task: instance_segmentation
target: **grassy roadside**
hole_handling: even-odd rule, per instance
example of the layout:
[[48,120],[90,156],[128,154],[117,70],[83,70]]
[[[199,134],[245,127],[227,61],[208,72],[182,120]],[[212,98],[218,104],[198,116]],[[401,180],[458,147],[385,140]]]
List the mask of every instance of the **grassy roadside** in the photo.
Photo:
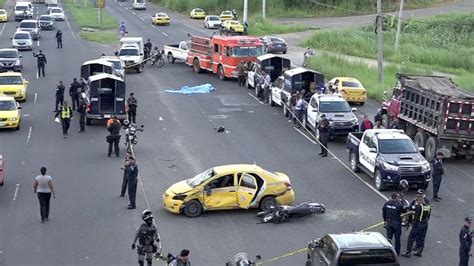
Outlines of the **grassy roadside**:
[[0,8],[3,8],[5,4],[6,0],[0,0]]
[[256,19],[251,17],[249,20],[249,28],[248,26],[249,35],[260,36],[276,34],[292,33],[297,32],[301,32],[309,30],[309,26],[297,24],[287,25],[280,25],[273,23],[269,20],[264,20],[260,18]]
[[87,0],[87,6],[84,6],[84,1],[77,1],[81,4],[77,4],[72,0],[65,0],[64,5],[66,9],[72,16],[75,22],[79,27],[84,28],[92,28],[98,31],[96,32],[81,32],[80,35],[83,38],[89,41],[101,43],[106,44],[113,44],[118,42],[118,34],[114,31],[119,25],[115,19],[105,10],[102,11],[102,20],[99,24],[98,17],[98,10],[93,7],[92,1]]

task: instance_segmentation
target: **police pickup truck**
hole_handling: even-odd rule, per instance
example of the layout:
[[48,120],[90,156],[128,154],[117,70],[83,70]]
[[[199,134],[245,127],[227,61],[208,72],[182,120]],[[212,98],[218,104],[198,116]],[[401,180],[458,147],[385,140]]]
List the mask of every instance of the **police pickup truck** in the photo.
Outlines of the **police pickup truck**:
[[346,145],[349,152],[349,157],[351,169],[355,172],[362,170],[375,179],[375,186],[377,190],[385,190],[387,186],[397,186],[402,179],[407,180],[410,186],[415,186],[418,188],[427,189],[431,176],[431,171],[429,162],[422,156],[423,148],[417,148],[411,138],[405,134],[402,130],[390,129],[371,129],[361,133],[349,133],[347,138]]

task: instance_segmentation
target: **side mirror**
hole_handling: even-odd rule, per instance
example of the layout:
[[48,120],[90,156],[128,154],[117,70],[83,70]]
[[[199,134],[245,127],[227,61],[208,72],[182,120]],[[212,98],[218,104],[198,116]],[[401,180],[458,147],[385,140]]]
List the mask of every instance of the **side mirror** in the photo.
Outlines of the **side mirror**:
[[350,110],[353,112],[356,112],[357,110],[358,109],[354,107]]
[[371,153],[377,153],[377,149],[375,148],[370,148],[369,151]]
[[15,26],[18,28],[19,28],[19,25]]

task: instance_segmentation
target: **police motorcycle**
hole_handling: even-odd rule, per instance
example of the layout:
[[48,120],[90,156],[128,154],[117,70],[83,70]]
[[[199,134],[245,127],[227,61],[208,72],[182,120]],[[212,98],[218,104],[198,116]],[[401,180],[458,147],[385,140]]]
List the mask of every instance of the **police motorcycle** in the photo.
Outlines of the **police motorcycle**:
[[283,205],[271,206],[268,210],[262,211],[257,214],[257,217],[261,218],[261,223],[268,223],[272,222],[278,224],[289,218],[303,217],[308,216],[314,214],[323,214],[326,210],[324,204],[303,202],[295,206]]
[[145,126],[141,125],[139,129],[134,123],[130,123],[130,121],[126,120],[124,120],[125,136],[126,134],[125,140],[125,144],[127,148],[127,152],[131,152],[133,148],[138,142],[137,133],[138,131],[143,132],[143,127]]
[[256,255],[256,259],[254,261],[250,261],[248,258],[248,254],[246,253],[239,253],[234,256],[233,261],[228,261],[226,264],[226,266],[249,266],[256,265],[257,261],[261,260],[261,256],[260,255]]
[[163,53],[164,55],[164,50],[159,51],[158,47],[154,47],[154,49],[151,53],[150,58],[151,56],[151,64],[159,67],[163,67],[165,63]]

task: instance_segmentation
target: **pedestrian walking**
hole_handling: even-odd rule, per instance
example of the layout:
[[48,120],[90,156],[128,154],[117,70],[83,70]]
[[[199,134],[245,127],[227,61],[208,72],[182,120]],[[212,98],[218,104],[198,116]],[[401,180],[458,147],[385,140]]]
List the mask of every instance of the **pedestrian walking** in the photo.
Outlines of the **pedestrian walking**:
[[137,99],[134,97],[134,93],[132,92],[127,100],[128,112],[128,117],[130,122],[135,124],[136,122],[137,103]]
[[432,169],[433,191],[433,200],[437,202],[438,202],[442,199],[438,194],[440,186],[444,172],[443,162],[442,161],[445,155],[441,152],[437,152],[436,157],[432,162],[433,170]]
[[245,75],[244,62],[242,61],[241,60],[237,66],[238,82],[239,87],[243,87],[245,86],[245,82],[244,73]]
[[62,32],[60,28],[59,27],[56,33],[55,37],[57,41],[57,49],[59,48],[63,48],[62,43]]
[[[137,249],[138,259],[138,263],[140,266],[144,266],[145,255],[146,256],[147,266],[152,266],[153,256],[160,248],[155,244],[155,240],[160,247],[161,247],[159,234],[157,229],[155,225],[154,225],[152,212],[149,210],[144,210],[142,214],[142,219],[144,222],[137,229],[133,242],[131,246],[132,250]],[[135,244],[138,240],[138,245]]]
[[128,181],[128,172],[126,171],[129,164],[129,159],[132,155],[128,151],[125,155],[124,160],[124,164],[122,168],[121,166],[121,170],[123,170],[123,177],[122,181],[120,197],[125,197],[126,189],[127,191]]
[[37,76],[40,77],[41,77],[41,73],[45,78],[45,65],[47,64],[47,60],[45,55],[43,53],[40,49],[38,54],[35,54],[35,52],[33,52],[33,56],[37,58]]
[[391,199],[385,203],[382,209],[382,214],[384,222],[384,226],[386,230],[387,239],[392,243],[392,238],[395,237],[395,250],[398,256],[400,253],[401,244],[400,240],[402,229],[402,219],[401,215],[404,213],[404,208],[402,204],[399,199],[399,194],[395,192],[391,194]]
[[87,102],[85,98],[85,94],[81,93],[79,97],[79,101],[78,103],[77,110],[79,114],[79,122],[80,130],[77,132],[81,133],[85,131],[85,124],[87,108]]
[[473,234],[470,230],[470,227],[472,223],[472,218],[467,216],[464,220],[464,224],[462,228],[461,229],[459,236],[460,244],[459,254],[460,258],[459,262],[459,266],[468,266],[469,264],[469,257],[473,255],[471,250],[472,244],[472,238]]
[[70,127],[70,120],[71,120],[73,116],[73,112],[67,100],[64,100],[63,103],[58,111],[55,116],[57,118],[59,115],[60,121],[62,126],[63,138],[67,138],[68,134],[68,131]]
[[424,192],[421,188],[417,193],[416,200],[410,205],[410,211],[413,213],[411,217],[412,228],[409,235],[407,243],[407,250],[402,256],[409,258],[411,258],[411,254],[413,247],[414,242],[416,242],[415,251],[414,255],[422,258],[422,251],[423,253],[425,239],[428,227],[428,222],[430,218],[431,211],[431,207],[425,198]]
[[38,197],[40,207],[40,211],[41,221],[43,223],[50,220],[49,219],[51,193],[55,199],[55,191],[52,179],[52,176],[46,175],[47,171],[46,167],[41,167],[40,172],[41,174],[35,177],[33,188]]
[[174,258],[169,262],[168,266],[190,266],[191,264],[189,260],[190,252],[189,250],[185,249],[181,250],[181,251],[179,256]]
[[55,108],[54,112],[58,112],[58,106],[60,106],[63,104],[64,98],[65,87],[63,83],[63,81],[59,81],[59,83],[57,86],[55,94]]
[[150,39],[148,39],[146,43],[144,45],[144,60],[146,60],[151,57],[150,56],[153,46],[152,43]]
[[126,174],[128,178],[128,186],[129,204],[127,208],[130,209],[135,209],[136,207],[136,195],[138,179],[139,170],[134,158],[130,155],[128,159],[128,164],[125,168]]
[[73,78],[73,82],[70,84],[69,89],[69,94],[71,98],[71,101],[73,110],[76,110],[76,106],[80,105],[79,104],[79,98],[81,91],[81,89],[82,85],[78,82],[76,78]]
[[109,145],[108,148],[108,157],[111,157],[112,151],[113,148],[117,157],[121,156],[120,155],[119,148],[119,143],[121,135],[120,134],[121,126],[120,122],[116,116],[113,116],[112,119],[107,122],[107,128],[110,134],[106,137],[106,139]]
[[369,115],[364,115],[364,118],[362,122],[359,127],[360,127],[359,130],[361,132],[363,132],[368,129],[372,129],[373,128],[373,124],[370,120],[368,116]]
[[327,119],[325,114],[321,114],[321,120],[318,125],[319,136],[319,140],[321,149],[321,151],[318,155],[322,157],[327,157],[327,153],[328,153],[327,149],[329,138],[329,130],[330,124],[328,119]]

